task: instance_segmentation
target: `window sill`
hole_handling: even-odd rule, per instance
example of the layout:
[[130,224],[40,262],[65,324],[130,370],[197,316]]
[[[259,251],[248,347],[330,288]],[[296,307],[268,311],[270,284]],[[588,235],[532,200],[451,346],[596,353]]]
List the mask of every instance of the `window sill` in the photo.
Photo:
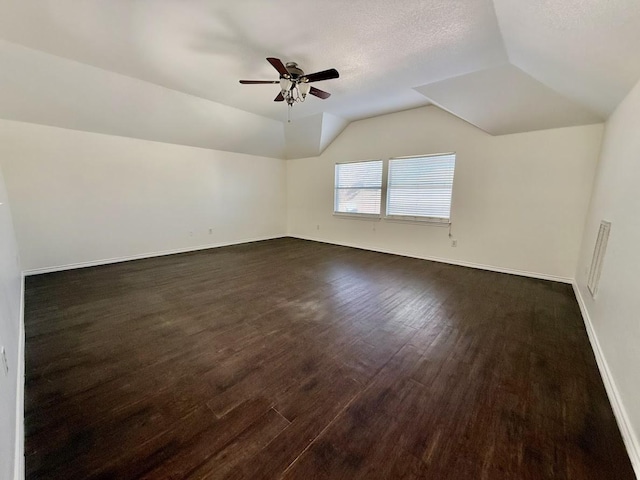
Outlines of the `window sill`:
[[423,224],[432,226],[447,227],[451,224],[451,220],[449,219],[426,217],[408,216],[392,215],[383,217],[385,221],[404,223]]
[[381,215],[377,214],[352,213],[340,212],[333,212],[333,216],[348,219],[369,220],[378,221],[382,219]]

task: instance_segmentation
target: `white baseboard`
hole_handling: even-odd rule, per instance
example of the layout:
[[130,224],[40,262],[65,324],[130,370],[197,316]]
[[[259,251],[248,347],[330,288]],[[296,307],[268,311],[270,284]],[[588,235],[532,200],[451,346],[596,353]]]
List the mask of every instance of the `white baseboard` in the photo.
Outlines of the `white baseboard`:
[[603,352],[601,348],[585,303],[580,290],[575,280],[572,285],[582,314],[586,329],[607,394],[610,402],[620,431],[637,478],[640,479],[640,443],[632,427],[614,380]]
[[378,248],[373,248],[349,243],[328,241],[299,235],[289,235],[289,237],[329,244],[336,245],[389,254],[432,261],[490,271],[552,281],[570,284],[574,283],[572,278],[556,276],[542,273],[519,270],[476,263],[449,259],[439,257],[416,255]]
[[24,403],[25,381],[25,334],[24,319],[25,277],[23,273],[21,280],[21,296],[20,305],[18,354],[16,396],[16,413],[14,471],[14,480],[24,480],[25,476],[24,449]]
[[226,246],[236,245],[285,237],[287,235],[279,235],[275,236],[270,236],[246,239],[238,241],[217,243],[155,252],[119,257],[69,264],[40,268],[24,270],[24,275],[28,276],[33,275],[63,271],[67,270],[97,266],[149,258],[197,251]]

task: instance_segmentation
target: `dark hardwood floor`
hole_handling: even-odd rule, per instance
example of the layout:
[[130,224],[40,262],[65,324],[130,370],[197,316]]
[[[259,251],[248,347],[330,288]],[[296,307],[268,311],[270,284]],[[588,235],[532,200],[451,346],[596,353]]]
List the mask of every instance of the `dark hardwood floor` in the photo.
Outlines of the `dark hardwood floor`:
[[27,278],[26,300],[27,372],[26,407],[26,478],[85,479],[271,479],[630,479],[634,476],[601,381],[572,289],[568,285],[293,239],[282,239],[32,277]]

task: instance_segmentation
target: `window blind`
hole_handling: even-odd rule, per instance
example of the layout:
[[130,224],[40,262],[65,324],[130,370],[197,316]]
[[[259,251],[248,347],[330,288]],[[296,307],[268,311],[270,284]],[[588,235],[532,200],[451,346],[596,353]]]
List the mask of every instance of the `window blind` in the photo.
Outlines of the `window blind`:
[[371,161],[335,164],[335,185],[334,212],[339,213],[370,214],[380,214],[381,195],[383,162],[381,160]]
[[445,222],[450,219],[450,213],[455,164],[455,154],[447,154],[419,157],[397,158],[389,160],[387,200],[387,216],[417,217]]

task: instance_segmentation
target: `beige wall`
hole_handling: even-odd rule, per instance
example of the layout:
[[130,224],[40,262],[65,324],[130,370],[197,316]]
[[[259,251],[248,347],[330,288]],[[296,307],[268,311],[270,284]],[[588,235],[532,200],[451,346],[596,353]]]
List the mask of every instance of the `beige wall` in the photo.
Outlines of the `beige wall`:
[[0,163],[4,171],[15,223],[16,233],[25,270],[43,269],[176,250],[241,242],[284,235],[286,229],[285,164],[283,160],[126,138],[9,121],[0,121]]
[[2,173],[0,168],[0,346],[5,347],[9,370],[8,376],[0,370],[0,478],[7,479],[13,478],[14,462],[14,453],[18,444],[18,456],[21,456],[22,441],[16,442],[16,438],[22,439],[22,389],[19,384],[23,377],[24,356],[23,345],[23,332],[21,328],[21,270],[14,233],[10,208]]
[[[493,137],[436,107],[426,107],[353,122],[320,157],[288,161],[288,230],[291,235],[423,258],[437,258],[459,263],[468,263],[562,279],[573,279],[596,164],[601,144],[602,125],[575,127]],[[453,151],[458,153],[452,207],[452,232],[459,245],[453,249],[446,228],[419,224],[349,219],[333,216],[334,163],[341,162]]]
[[[640,476],[640,255],[640,84],[639,82],[606,123],[601,159],[598,166],[595,185],[587,219],[576,277],[578,287],[619,400],[625,423],[621,428],[628,428],[627,442],[636,471]],[[604,259],[598,292],[594,300],[586,287],[588,273],[601,219],[612,223],[608,246]]]

